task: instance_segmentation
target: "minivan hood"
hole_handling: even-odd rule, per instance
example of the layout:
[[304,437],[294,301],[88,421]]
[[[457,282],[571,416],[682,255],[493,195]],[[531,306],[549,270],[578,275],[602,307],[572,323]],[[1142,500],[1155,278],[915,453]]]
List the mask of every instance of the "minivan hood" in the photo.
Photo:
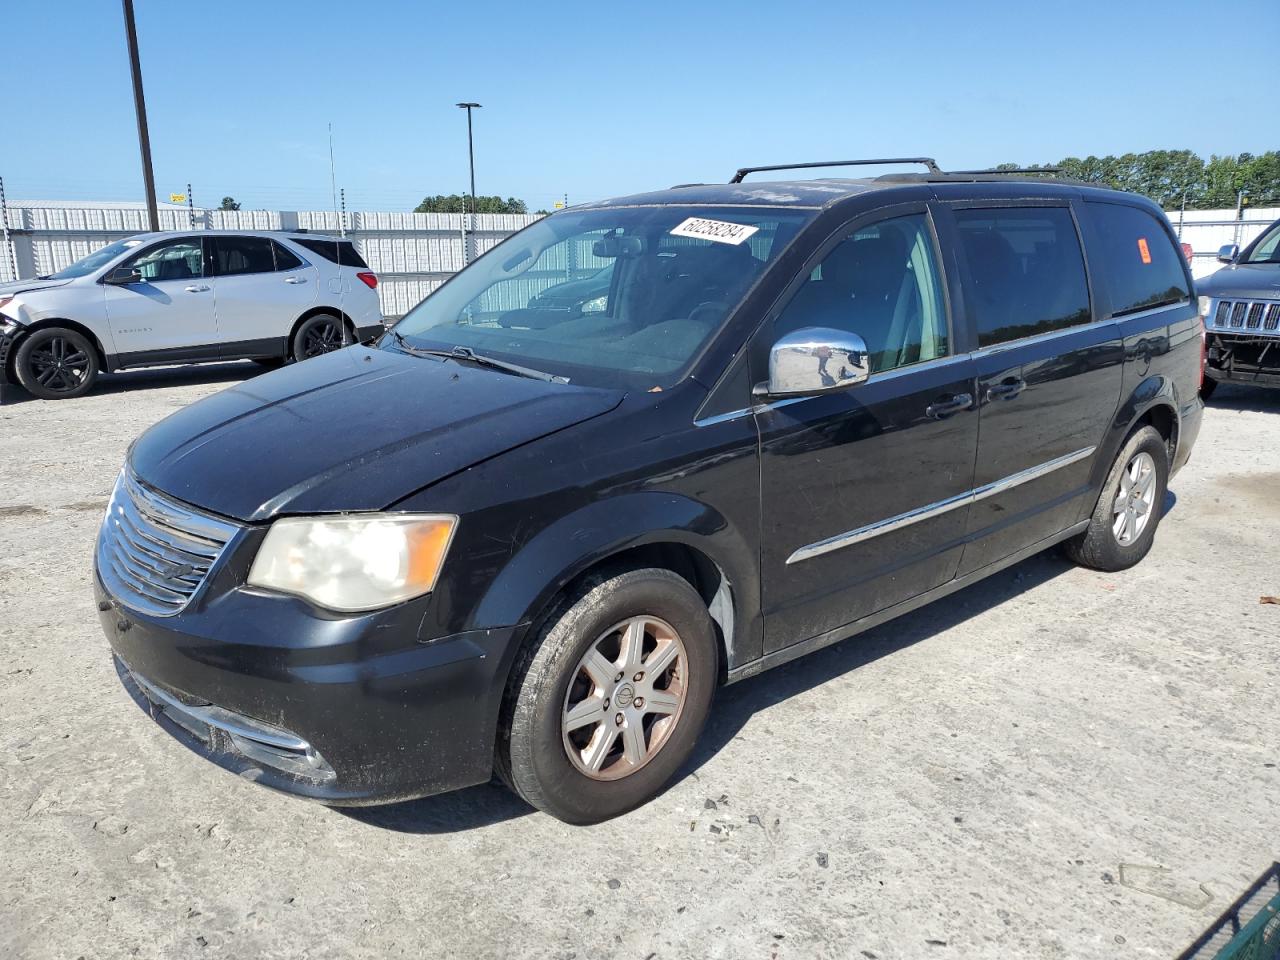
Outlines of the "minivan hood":
[[1280,299],[1280,264],[1242,264],[1226,267],[1205,278],[1196,281],[1197,294],[1203,296],[1248,299]]
[[186,407],[147,430],[131,447],[129,466],[144,483],[181,500],[225,516],[253,522],[287,514],[378,510],[475,463],[614,409],[624,392],[531,380],[471,365],[355,346],[259,376]]
[[6,297],[42,289],[63,286],[71,282],[71,278],[55,280],[42,280],[34,279],[20,280],[0,283],[0,297]]

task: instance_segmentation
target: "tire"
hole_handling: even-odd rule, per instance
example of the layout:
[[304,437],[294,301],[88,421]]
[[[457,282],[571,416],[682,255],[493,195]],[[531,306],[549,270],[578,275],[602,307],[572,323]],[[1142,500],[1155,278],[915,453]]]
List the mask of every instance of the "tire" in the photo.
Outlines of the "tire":
[[73,398],[84,395],[93,387],[98,375],[98,357],[96,349],[87,337],[73,329],[51,326],[31,333],[20,344],[15,356],[14,369],[19,383],[29,392],[40,399],[53,400]]
[[1218,381],[1206,376],[1201,385],[1199,393],[1202,400],[1207,403],[1218,387]]
[[[594,824],[630,811],[658,795],[691,753],[709,712],[718,678],[718,646],[705,603],[684,579],[664,569],[643,569],[589,577],[565,598],[522,652],[512,674],[503,707],[497,753],[497,771],[510,788],[530,804],[570,824]],[[669,658],[655,680],[641,669],[656,659]],[[627,654],[643,628],[639,663]],[[571,708],[579,723],[564,729]],[[583,660],[594,650],[593,669]]]
[[[1142,560],[1150,550],[1162,515],[1169,473],[1168,448],[1164,438],[1152,426],[1144,426],[1131,435],[1122,448],[1109,472],[1089,526],[1083,534],[1065,544],[1065,552],[1075,562],[1096,570],[1111,572],[1127,569]],[[1133,505],[1133,510],[1125,510],[1126,503]],[[1146,513],[1139,511],[1145,503]]]
[[300,325],[294,335],[291,346],[291,356],[294,361],[300,361],[339,349],[350,344],[353,340],[345,323],[340,317],[329,314],[318,314],[309,318]]

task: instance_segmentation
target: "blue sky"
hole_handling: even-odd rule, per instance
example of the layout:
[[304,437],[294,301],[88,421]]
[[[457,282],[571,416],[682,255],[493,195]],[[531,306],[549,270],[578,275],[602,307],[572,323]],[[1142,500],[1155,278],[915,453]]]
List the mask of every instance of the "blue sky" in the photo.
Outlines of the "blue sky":
[[[1079,2],[1060,4],[751,2],[539,3],[226,0],[203,4],[135,0],[158,191],[162,198],[192,182],[197,203],[215,204],[226,193],[255,208],[316,209],[330,206],[327,123],[334,125],[337,177],[352,209],[410,210],[423,195],[466,190],[465,116],[453,103],[476,100],[477,192],[519,196],[538,209],[566,194],[575,202],[689,181],[725,179],[742,164],[891,155],[931,155],[952,168],[1163,148],[1190,148],[1203,155],[1278,148],[1273,65],[1280,40],[1278,2]],[[0,26],[7,52],[0,126],[0,169],[10,198],[142,199],[121,5],[113,0],[6,0]]]

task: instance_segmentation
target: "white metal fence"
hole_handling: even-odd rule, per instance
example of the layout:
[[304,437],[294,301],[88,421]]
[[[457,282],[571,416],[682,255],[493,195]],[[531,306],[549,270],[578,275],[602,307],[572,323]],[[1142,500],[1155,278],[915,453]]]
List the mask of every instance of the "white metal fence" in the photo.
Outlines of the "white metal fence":
[[[473,234],[470,229],[470,218],[462,214],[356,212],[345,214],[346,233],[379,278],[378,291],[384,316],[399,317],[465,265],[464,224],[477,256],[511,234],[538,219],[536,215],[476,214]],[[12,206],[7,209],[10,241],[0,240],[0,281],[27,279],[52,273],[112,241],[147,230],[146,210],[136,207]],[[194,210],[195,230],[284,230],[337,235],[340,231],[339,214],[325,211],[228,211]],[[186,209],[166,208],[159,210],[160,230],[191,230],[193,216]]]
[[[397,318],[438,287],[465,264],[464,215],[375,212],[345,213],[345,231],[379,278],[378,291],[384,316]],[[84,205],[14,205],[7,207],[9,242],[0,239],[0,281],[31,278],[54,272],[115,239],[146,231],[146,211],[138,206]],[[1182,241],[1192,244],[1192,269],[1198,279],[1218,268],[1215,257],[1220,246],[1234,242],[1244,246],[1280,215],[1280,208],[1249,209],[1244,220],[1236,220],[1236,210],[1170,211],[1169,216]],[[195,229],[224,230],[300,230],[338,235],[339,214],[329,211],[226,211],[165,207],[159,211],[161,230],[180,230]],[[476,215],[473,250],[481,254],[515,231],[538,219],[536,215]]]

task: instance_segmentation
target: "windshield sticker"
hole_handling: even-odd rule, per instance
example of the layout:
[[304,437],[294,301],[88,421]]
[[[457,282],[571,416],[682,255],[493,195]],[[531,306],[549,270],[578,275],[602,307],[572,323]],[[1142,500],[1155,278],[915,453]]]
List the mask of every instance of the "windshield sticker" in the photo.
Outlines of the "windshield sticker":
[[690,217],[670,231],[670,235],[701,239],[734,245],[741,244],[758,231],[759,227],[702,218]]
[[1147,241],[1145,237],[1139,237],[1137,243],[1142,263],[1148,265],[1152,263],[1152,259]]

